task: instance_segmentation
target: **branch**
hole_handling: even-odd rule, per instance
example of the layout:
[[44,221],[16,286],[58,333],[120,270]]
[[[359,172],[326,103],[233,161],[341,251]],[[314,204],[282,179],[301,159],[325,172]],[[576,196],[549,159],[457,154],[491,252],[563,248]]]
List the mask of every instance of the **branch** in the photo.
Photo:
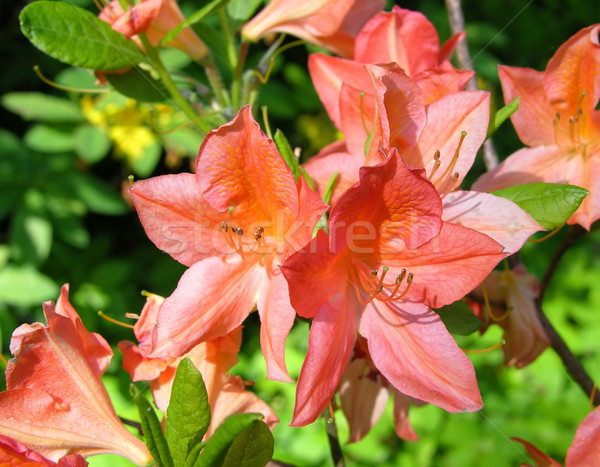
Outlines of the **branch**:
[[326,421],[326,430],[330,447],[333,464],[336,467],[345,467],[345,462],[343,454],[339,440],[337,429],[334,418],[327,407],[322,414]]
[[[450,27],[453,34],[464,32],[465,28],[464,17],[459,0],[446,0],[446,6],[448,11]],[[475,71],[472,62],[466,37],[465,37],[456,45],[456,54],[459,67],[461,69]],[[491,139],[489,139],[484,143],[483,150],[483,155],[486,168],[488,171],[494,168],[498,165],[498,157]],[[470,90],[477,90],[478,88],[476,77],[474,75],[465,87]]]

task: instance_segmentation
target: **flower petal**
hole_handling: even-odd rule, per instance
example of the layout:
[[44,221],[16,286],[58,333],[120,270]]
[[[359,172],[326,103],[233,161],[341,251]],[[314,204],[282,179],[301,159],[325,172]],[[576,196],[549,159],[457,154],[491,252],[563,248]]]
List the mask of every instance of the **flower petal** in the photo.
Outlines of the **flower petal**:
[[396,434],[402,439],[410,441],[417,441],[418,437],[411,426],[408,414],[411,403],[414,399],[394,389],[394,421]]
[[362,336],[367,338],[370,355],[376,367],[396,389],[405,394],[439,406],[450,412],[475,411],[481,408],[482,404],[472,363],[458,347],[437,314],[424,305],[417,303],[385,303],[375,300],[366,307],[361,320],[359,330]]
[[594,411],[587,415],[577,429],[573,442],[567,451],[566,461],[565,466],[573,466],[594,465],[600,458],[600,408],[596,408]]
[[516,437],[512,437],[509,439],[522,443],[530,457],[533,459],[537,467],[562,467],[562,464],[556,461],[532,444],[522,439]]
[[469,70],[459,70],[452,66],[451,62],[445,61],[437,67],[426,70],[413,77],[419,86],[421,90],[424,100],[424,104],[428,105],[446,95],[454,93],[463,90],[475,73]]

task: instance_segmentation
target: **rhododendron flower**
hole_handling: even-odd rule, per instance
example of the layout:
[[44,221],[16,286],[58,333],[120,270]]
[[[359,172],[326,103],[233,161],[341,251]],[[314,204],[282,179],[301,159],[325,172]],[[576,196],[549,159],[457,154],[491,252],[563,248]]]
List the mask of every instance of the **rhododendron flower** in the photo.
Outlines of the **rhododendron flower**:
[[479,410],[481,403],[472,363],[458,347],[436,314],[429,307],[441,307],[462,297],[480,283],[504,255],[501,245],[479,232],[441,221],[441,200],[434,186],[424,178],[422,170],[406,168],[394,148],[384,164],[360,168],[360,182],[344,193],[334,205],[329,220],[330,238],[321,229],[310,245],[287,259],[282,268],[289,285],[291,302],[300,316],[313,319],[310,332],[308,352],[299,377],[292,425],[300,426],[313,422],[330,400],[351,357],[358,333],[366,339],[369,353],[376,368],[395,388],[405,394],[437,405],[449,411]]
[[[535,300],[539,293],[539,285],[536,277],[527,273],[522,265],[513,269],[501,272],[493,271],[483,284],[488,301],[492,305],[488,311],[482,303],[469,300],[468,303],[484,324],[482,331],[495,322],[505,330],[504,336],[505,344],[503,348],[505,365],[510,366],[523,367],[534,361],[549,345],[549,340],[538,318],[535,304]],[[483,292],[481,287],[473,292],[483,298]],[[504,309],[494,305],[498,303],[505,304]]]
[[242,109],[233,121],[208,134],[199,151],[195,174],[168,175],[137,182],[129,190],[147,235],[158,247],[189,268],[182,277],[174,293],[165,300],[158,313],[157,324],[152,336],[142,341],[151,340],[150,358],[178,358],[200,342],[227,335],[239,326],[256,304],[261,318],[261,344],[269,378],[290,381],[284,358],[285,340],[295,318],[295,313],[289,302],[288,286],[278,267],[286,257],[310,241],[313,229],[326,207],[317,195],[308,188],[303,178],[297,182],[271,140],[261,132],[248,107]]
[[358,170],[361,166],[381,163],[383,159],[381,149],[397,148],[403,161],[410,166],[424,168],[429,179],[443,198],[443,220],[471,228],[486,234],[503,245],[509,254],[519,250],[528,237],[543,228],[513,202],[488,194],[456,190],[472,165],[479,148],[485,140],[489,118],[489,93],[481,91],[464,91],[448,94],[426,106],[419,87],[395,63],[383,66],[365,65],[365,69],[372,76],[366,92],[344,84],[340,96],[340,107],[342,111],[342,126],[346,139],[345,143],[335,143],[307,163],[305,168],[315,182],[317,190],[322,191],[335,172],[339,173],[332,199],[334,201],[358,179]]
[[[228,335],[199,344],[182,357],[174,359],[154,359],[148,358],[143,347],[139,347],[131,342],[119,342],[119,349],[124,353],[123,366],[130,374],[133,381],[150,381],[150,386],[156,406],[166,413],[171,395],[172,386],[177,367],[182,358],[188,357],[202,375],[207,391],[209,404],[211,408],[211,423],[204,438],[209,437],[225,418],[235,413],[245,413],[254,412],[263,414],[265,423],[272,429],[279,420],[268,406],[254,394],[246,389],[245,382],[239,377],[226,373],[236,364],[241,341],[241,326]],[[143,341],[152,331],[156,323],[159,308],[165,299],[156,295],[149,295],[140,318],[134,327],[134,331],[138,340]]]
[[[143,0],[139,3],[132,6],[125,12],[118,0],[113,0],[104,7],[99,16],[100,19],[110,24],[114,30],[130,38],[144,32],[152,46],[158,45],[165,36],[169,32],[185,20],[185,19],[175,0]],[[199,60],[207,54],[208,50],[206,46],[190,27],[186,27],[179,33],[177,37],[165,45],[177,48],[183,51],[195,60]]]
[[[593,466],[597,465],[600,458],[600,407],[596,407],[594,411],[587,415],[577,429],[574,439],[570,447],[568,448],[564,467]],[[528,453],[536,462],[539,467],[560,467],[561,464],[547,455],[530,443],[518,438],[511,438],[520,442],[525,446]]]
[[56,305],[47,301],[43,306],[48,326],[38,323],[22,325],[13,332],[10,348],[14,358],[8,362],[6,373],[7,392],[0,393],[0,434],[15,439],[42,455],[54,461],[67,454],[80,454],[84,456],[103,453],[117,453],[140,465],[144,465],[152,459],[144,444],[133,435],[123,426],[114,410],[100,377],[110,362],[112,354],[110,347],[102,337],[86,330],[76,312],[68,301],[68,286],[64,285]]
[[271,33],[276,32],[288,33],[314,44],[320,45],[340,55],[349,57],[353,55],[355,37],[367,20],[384,8],[386,2],[382,0],[307,0],[299,2],[295,0],[271,0],[261,12],[250,21],[243,26],[242,34],[244,38],[253,42]]
[[600,217],[600,111],[595,109],[600,98],[600,45],[598,39],[600,28],[600,24],[581,30],[561,46],[549,62],[544,73],[532,69],[500,66],[499,73],[506,103],[520,95],[519,109],[510,117],[520,138],[528,147],[515,152],[496,168],[482,176],[472,187],[477,190],[490,191],[516,185],[536,182],[565,183],[587,188],[590,193],[569,220],[567,224],[579,224],[589,230],[592,223]]
[[11,438],[0,435],[0,463],[3,467],[20,466],[25,466],[32,467],[36,466],[45,467],[85,467],[89,464],[82,456],[73,454],[65,456],[59,459],[57,463],[49,460],[21,443]]

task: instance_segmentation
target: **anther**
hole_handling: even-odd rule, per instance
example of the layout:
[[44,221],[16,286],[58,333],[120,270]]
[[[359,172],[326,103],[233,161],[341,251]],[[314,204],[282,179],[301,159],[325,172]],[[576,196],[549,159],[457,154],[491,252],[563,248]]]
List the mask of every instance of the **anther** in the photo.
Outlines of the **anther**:
[[374,270],[371,270],[371,275],[372,277],[376,277],[378,275],[378,271],[376,269],[372,269]]
[[241,228],[237,228],[235,232],[239,237],[243,236],[243,229]]
[[428,179],[430,182],[433,176],[439,168],[441,164],[441,154],[439,150],[436,150],[434,154],[434,165]]
[[227,233],[228,229],[228,223],[224,221],[223,221],[221,225],[221,230],[225,233]]

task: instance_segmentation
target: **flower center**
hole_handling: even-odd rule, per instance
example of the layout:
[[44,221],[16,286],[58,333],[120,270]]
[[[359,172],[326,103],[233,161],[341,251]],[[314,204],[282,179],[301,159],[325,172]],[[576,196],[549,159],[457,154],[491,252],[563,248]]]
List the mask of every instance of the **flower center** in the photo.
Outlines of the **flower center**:
[[467,135],[467,131],[462,131],[459,142],[457,146],[450,162],[442,174],[434,181],[434,177],[442,163],[441,152],[437,149],[434,154],[434,164],[428,177],[428,179],[436,188],[442,198],[455,189],[460,178],[460,174],[454,170],[459,157],[462,145]]
[[582,92],[576,108],[574,114],[569,117],[567,125],[563,124],[561,126],[561,120],[563,117],[558,110],[553,121],[554,131],[554,137],[556,145],[560,147],[564,147],[565,136],[567,137],[571,148],[578,150],[583,150],[588,143],[585,136],[586,122],[586,118],[583,109],[584,98],[586,97],[586,93]]
[[[369,273],[363,268],[356,268],[356,274],[359,282],[362,288],[357,287],[356,290],[357,299],[361,304],[366,305],[376,298],[383,302],[395,301],[400,300],[406,296],[413,282],[414,276],[412,272],[407,273],[407,269],[402,269],[393,282],[387,284],[385,281],[386,276],[389,271],[389,266],[383,266],[380,274],[378,269],[372,269]],[[366,300],[363,296],[366,291],[367,296]],[[399,289],[404,286],[402,293]]]

